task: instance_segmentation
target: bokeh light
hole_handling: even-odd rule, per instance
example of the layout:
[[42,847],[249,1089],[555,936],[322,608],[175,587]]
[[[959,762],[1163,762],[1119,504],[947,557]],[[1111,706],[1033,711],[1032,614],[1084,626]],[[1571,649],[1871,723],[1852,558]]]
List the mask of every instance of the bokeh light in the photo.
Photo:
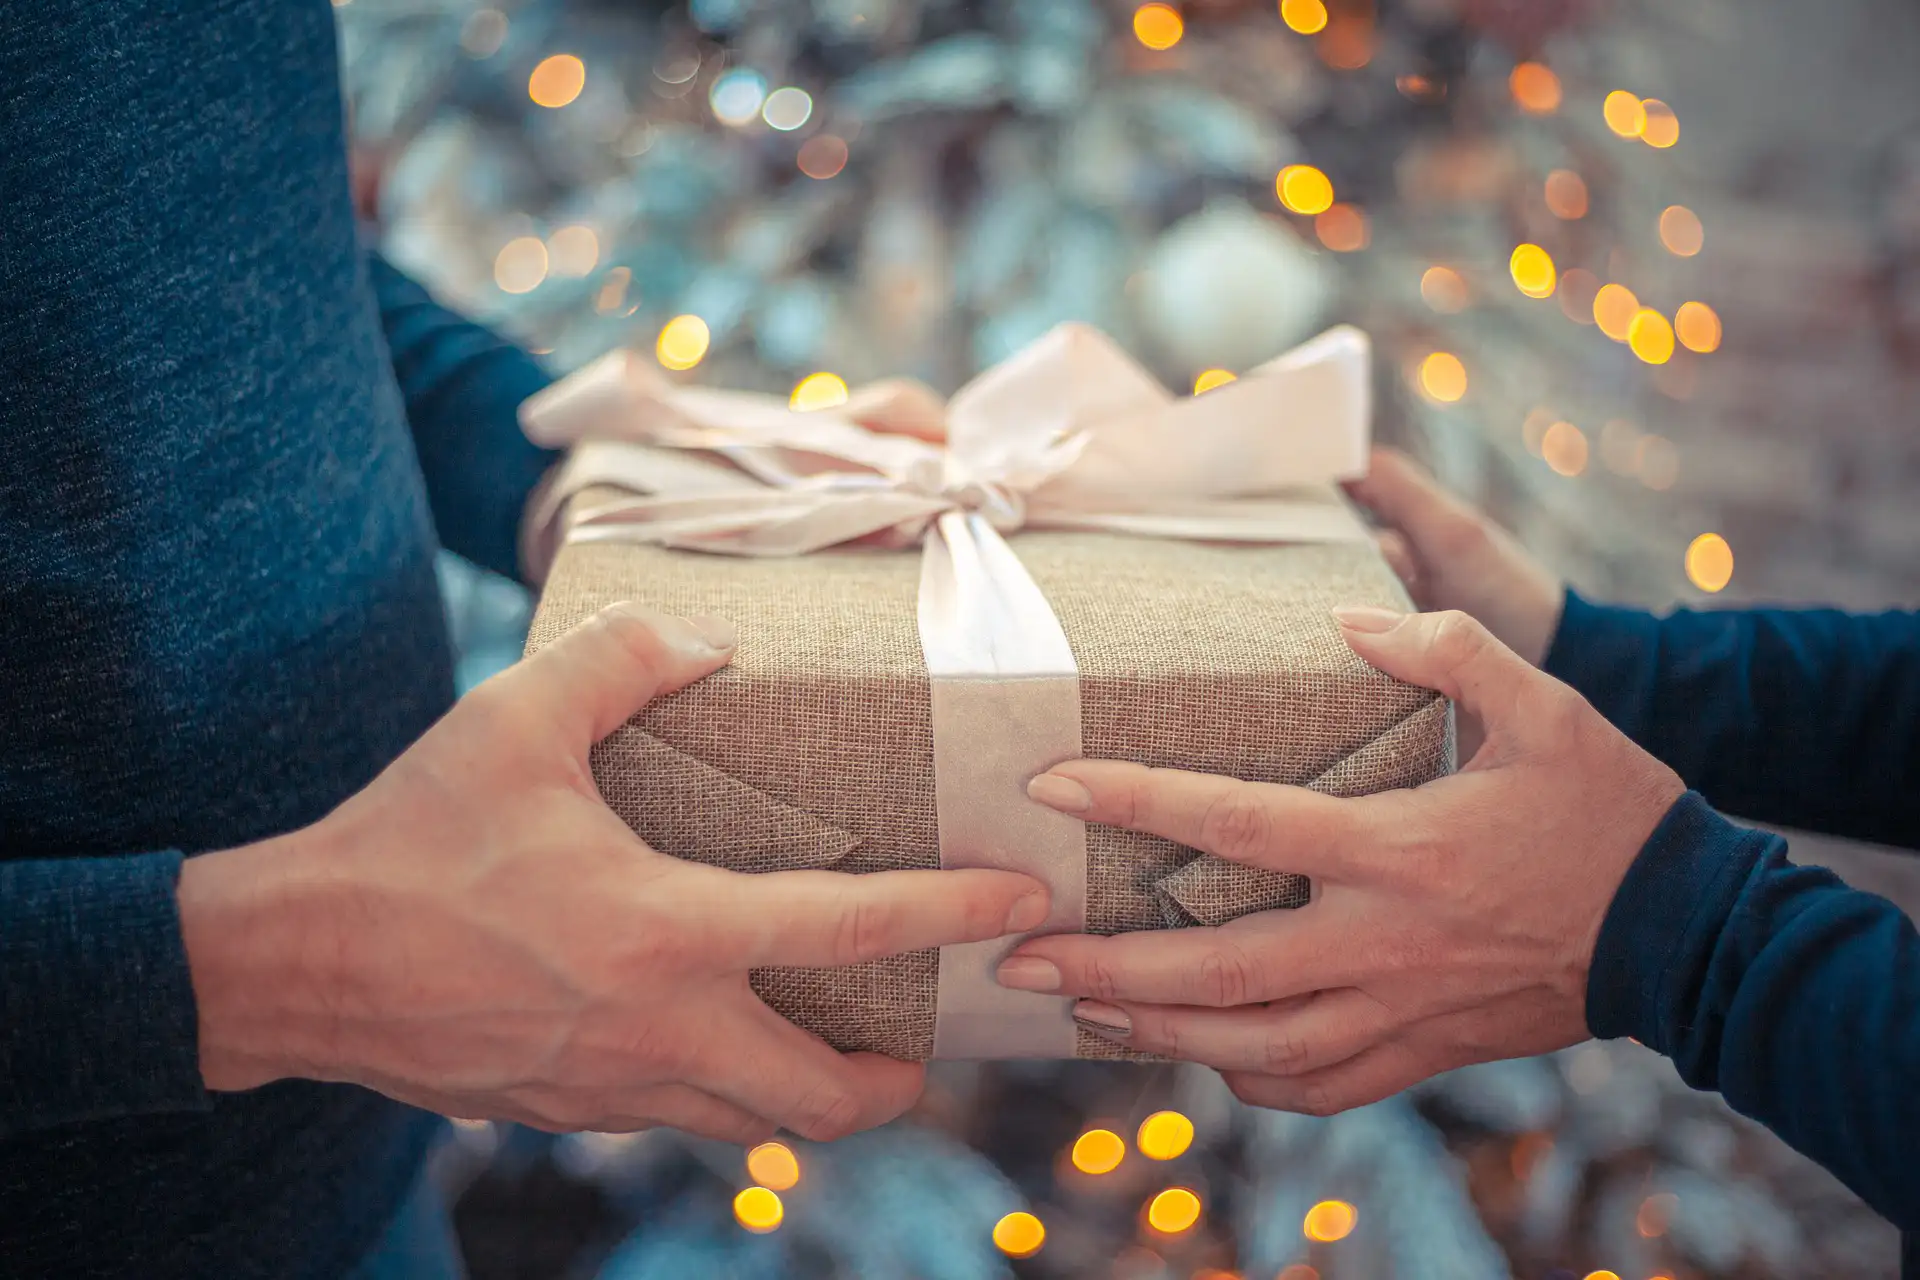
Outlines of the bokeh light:
[[1562,275],[1557,295],[1563,313],[1570,319],[1585,325],[1594,324],[1593,307],[1600,285],[1598,277],[1583,268],[1571,268]]
[[1618,342],[1629,341],[1632,322],[1641,309],[1639,300],[1631,290],[1616,282],[1600,286],[1595,295],[1592,314],[1597,325],[1606,336]]
[[1280,0],[1279,10],[1282,20],[1291,30],[1304,35],[1315,35],[1326,27],[1329,17],[1328,11],[1322,0]]
[[1185,1153],[1193,1143],[1195,1129],[1190,1119],[1179,1112],[1161,1111],[1147,1117],[1140,1125],[1136,1138],[1136,1145],[1143,1155],[1155,1160],[1172,1160]]
[[1608,93],[1603,105],[1603,116],[1608,127],[1616,134],[1625,138],[1638,138],[1646,127],[1647,115],[1644,103],[1635,95],[1622,89]]
[[1717,350],[1723,337],[1721,321],[1714,309],[1703,302],[1688,301],[1675,312],[1674,327],[1679,343],[1692,351],[1704,354]]
[[790,407],[798,412],[816,411],[844,404],[850,394],[845,381],[836,374],[822,371],[805,376],[794,388],[790,397]]
[[1431,266],[1423,275],[1420,288],[1423,300],[1434,310],[1446,314],[1455,314],[1465,309],[1470,303],[1470,291],[1464,278],[1455,269],[1442,265]]
[[1586,435],[1574,424],[1564,421],[1556,421],[1548,427],[1542,436],[1540,454],[1550,469],[1563,476],[1570,477],[1577,476],[1585,471],[1589,458],[1589,447]]
[[511,240],[498,251],[494,266],[495,284],[503,291],[512,294],[521,294],[531,291],[545,280],[549,267],[549,257],[547,247],[537,236],[523,236]]
[[1295,1263],[1284,1268],[1274,1280],[1321,1280],[1320,1274],[1317,1269],[1308,1264],[1302,1263]]
[[1017,1258],[1029,1257],[1038,1252],[1044,1243],[1046,1234],[1044,1225],[1034,1214],[1023,1211],[1008,1213],[998,1220],[992,1230],[992,1240],[996,1247],[1009,1256]]
[[1647,99],[1642,104],[1645,115],[1645,120],[1640,136],[1648,145],[1660,149],[1672,148],[1680,138],[1680,126],[1676,114],[1669,105],[1659,99]]
[[1332,1242],[1345,1239],[1357,1226],[1357,1211],[1353,1205],[1345,1201],[1329,1200],[1317,1203],[1306,1213],[1303,1225],[1303,1233],[1308,1239],[1318,1242]]
[[1071,1160],[1074,1167],[1084,1173],[1098,1175],[1110,1172],[1123,1162],[1126,1150],[1124,1141],[1118,1134],[1106,1129],[1093,1129],[1081,1134],[1072,1147]]
[[1510,74],[1509,87],[1515,102],[1525,111],[1531,114],[1550,114],[1558,109],[1562,101],[1562,87],[1558,75],[1544,64],[1529,61],[1518,63]]
[[1179,12],[1170,5],[1162,3],[1143,4],[1135,11],[1132,24],[1135,35],[1144,46],[1156,50],[1166,50],[1179,43],[1184,34],[1184,22]]
[[711,338],[709,327],[701,317],[694,315],[681,315],[673,318],[661,329],[656,346],[658,359],[667,369],[678,370],[691,369],[700,363],[707,353]]
[[1695,538],[1686,551],[1684,565],[1687,578],[1697,589],[1710,593],[1718,593],[1730,583],[1734,568],[1734,558],[1730,545],[1724,537],[1717,533],[1704,533]]
[[1311,165],[1295,164],[1282,169],[1276,179],[1276,189],[1281,203],[1292,212],[1307,215],[1318,214],[1330,208],[1334,202],[1334,189],[1331,181],[1323,171]]
[[1198,373],[1195,377],[1193,385],[1193,394],[1197,396],[1237,380],[1237,375],[1228,370],[1219,368],[1209,368]]
[[1681,205],[1672,205],[1663,211],[1659,219],[1659,234],[1663,245],[1676,256],[1689,257],[1699,254],[1704,246],[1704,229],[1700,219],[1691,209]]
[[1155,1230],[1165,1234],[1179,1234],[1191,1229],[1201,1217],[1201,1202],[1195,1191],[1182,1187],[1173,1187],[1157,1193],[1148,1204],[1146,1214],[1148,1224]]
[[1440,403],[1456,403],[1465,396],[1468,385],[1468,376],[1464,365],[1458,357],[1448,352],[1435,352],[1428,355],[1420,365],[1418,378],[1421,390],[1429,398]]
[[1650,308],[1643,307],[1636,314],[1629,327],[1628,342],[1635,355],[1645,363],[1656,365],[1664,364],[1671,359],[1675,348],[1675,336],[1672,326],[1662,314]]
[[500,49],[508,33],[509,23],[505,14],[498,9],[484,8],[473,12],[462,25],[460,40],[461,47],[469,56],[479,59],[490,57]]
[[784,1217],[784,1206],[778,1194],[763,1186],[753,1186],[742,1190],[735,1196],[733,1204],[736,1220],[748,1230],[761,1235],[778,1229]]
[[790,1148],[779,1142],[767,1142],[752,1148],[744,1158],[748,1174],[757,1184],[776,1192],[789,1190],[800,1181],[801,1173],[797,1157]]
[[620,266],[612,269],[604,277],[595,295],[594,306],[597,313],[607,315],[624,312],[631,315],[628,293],[632,282],[631,268]]
[[806,176],[818,180],[827,180],[839,174],[846,166],[849,156],[848,146],[844,139],[832,134],[820,134],[808,139],[800,148],[797,158],[798,167]]
[[582,279],[593,271],[599,260],[599,244],[597,235],[591,227],[576,224],[559,228],[548,237],[547,247],[553,272],[558,275]]
[[791,85],[774,90],[761,106],[761,116],[769,126],[778,131],[789,132],[801,128],[811,117],[813,110],[813,99],[805,90]]
[[1562,220],[1578,220],[1589,212],[1590,198],[1586,183],[1577,173],[1566,169],[1557,169],[1548,174],[1544,187],[1545,202],[1550,212]]
[[1365,214],[1353,204],[1339,203],[1333,205],[1318,215],[1315,220],[1316,235],[1324,246],[1336,252],[1353,252],[1366,248],[1370,240],[1370,229]]
[[1328,27],[1316,38],[1315,51],[1324,64],[1336,70],[1357,70],[1366,66],[1373,56],[1376,35],[1374,25],[1367,17],[1357,14],[1343,14],[1336,20],[1330,20]]
[[[1660,1192],[1647,1197],[1640,1206],[1636,1214],[1636,1231],[1644,1238],[1656,1238],[1666,1234],[1678,1205],[1678,1197],[1670,1192]],[[1729,577],[1731,555],[1729,550]]]
[[1622,1280],[1618,1274],[1609,1270],[1600,1270],[1588,1273],[1584,1280]]
[[586,71],[583,61],[573,54],[555,54],[539,62],[529,76],[528,95],[537,106],[555,109],[564,107],[578,98],[584,87]]
[[1529,297],[1540,299],[1551,296],[1557,284],[1557,270],[1551,255],[1538,245],[1528,243],[1517,246],[1510,258],[1510,272],[1516,286]]
[[709,104],[716,118],[725,124],[736,126],[744,125],[758,117],[767,98],[766,79],[757,72],[746,68],[733,68],[716,78],[709,91]]
[[1636,471],[1644,485],[1657,491],[1669,490],[1677,482],[1680,464],[1678,450],[1671,442],[1657,435],[1648,435],[1640,441],[1636,451]]

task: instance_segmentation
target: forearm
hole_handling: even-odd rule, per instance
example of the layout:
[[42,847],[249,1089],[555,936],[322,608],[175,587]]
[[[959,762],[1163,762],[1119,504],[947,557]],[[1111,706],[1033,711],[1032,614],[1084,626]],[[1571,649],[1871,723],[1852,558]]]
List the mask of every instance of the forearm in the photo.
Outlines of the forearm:
[[1920,658],[1920,619],[1911,614],[1850,615],[1831,610],[1679,611],[1668,617],[1593,605],[1570,593],[1545,668],[1572,685],[1623,731],[1670,766],[1719,808],[1759,820],[1896,844],[1912,844],[1920,830]]
[[376,255],[369,255],[368,267],[436,523],[443,545],[496,572],[517,576],[518,532],[527,499],[556,456],[531,444],[519,430],[518,405],[550,381],[531,355],[435,303],[425,290]]
[[175,892],[182,859],[175,852],[120,857],[0,862],[0,1136],[75,1122],[140,1114],[202,1110],[209,1104],[199,1071],[195,1005]]
[[1842,1179],[1874,1207],[1909,1231],[1920,1229],[1920,1166],[1911,1159],[1920,1138],[1920,948],[1912,923],[1889,901],[1849,889],[1827,871],[1790,865],[1783,839],[1728,823],[1693,794],[1677,803],[1628,872],[1603,926],[1590,978],[1587,1015],[1595,1035],[1631,1036],[1672,1058],[1689,1085],[1719,1090],[1738,1111],[1756,1118]]

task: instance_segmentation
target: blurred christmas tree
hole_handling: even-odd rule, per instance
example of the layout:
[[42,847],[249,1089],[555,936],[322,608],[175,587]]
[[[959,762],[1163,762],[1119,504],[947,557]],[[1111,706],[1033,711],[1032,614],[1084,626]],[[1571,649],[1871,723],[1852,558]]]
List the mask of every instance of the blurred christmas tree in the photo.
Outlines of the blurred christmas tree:
[[[1872,241],[1756,208],[1752,175],[1683,160],[1658,50],[1721,33],[1730,13],[1706,0],[1640,7],[1555,0],[1235,0],[1120,5],[1098,0],[692,0],[692,4],[348,1],[341,12],[358,135],[375,169],[386,250],[447,297],[569,368],[617,344],[644,347],[687,376],[831,405],[858,380],[910,373],[946,390],[1065,319],[1107,329],[1173,384],[1204,389],[1341,319],[1367,327],[1380,347],[1381,434],[1410,442],[1582,583],[1651,602],[1728,585],[1732,540],[1797,587],[1818,563],[1862,562],[1855,598],[1920,548],[1912,520],[1884,516],[1916,466],[1912,434],[1852,432],[1840,461],[1816,460],[1749,381],[1793,403],[1779,369],[1834,315],[1864,311]],[[666,1135],[518,1142],[465,1202],[468,1237],[542,1188],[579,1189],[588,1207],[520,1268],[500,1233],[475,1275],[553,1275],[598,1264],[627,1227],[647,1225],[605,1261],[609,1276],[884,1276],[1348,1277],[1892,1275],[1891,1235],[1842,1190],[1634,1046],[1590,1046],[1544,1061],[1482,1067],[1331,1122],[1249,1112],[1204,1072],[1069,1065],[946,1066],[914,1123],[839,1146],[759,1158]],[[1862,396],[1912,369],[1914,226],[1891,216],[1872,226],[1890,270],[1873,306],[1889,342],[1847,365]],[[518,612],[492,588],[459,581],[452,593],[469,632]],[[1855,204],[1897,209],[1917,170],[1905,152]],[[1722,310],[1749,327],[1749,350],[1720,352]]]

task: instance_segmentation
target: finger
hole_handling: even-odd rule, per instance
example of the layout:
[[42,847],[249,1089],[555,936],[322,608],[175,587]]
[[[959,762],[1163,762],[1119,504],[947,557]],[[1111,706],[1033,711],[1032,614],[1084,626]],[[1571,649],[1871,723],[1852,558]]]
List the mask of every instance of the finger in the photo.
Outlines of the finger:
[[1343,1062],[1315,1071],[1289,1076],[1239,1072],[1223,1072],[1223,1078],[1236,1097],[1249,1105],[1316,1116],[1327,1116],[1386,1099],[1446,1068],[1439,1066],[1428,1067],[1400,1042],[1390,1041],[1378,1044]]
[[919,870],[850,874],[827,871],[795,871],[731,877],[724,886],[725,900],[712,904],[715,917],[729,920],[740,968],[776,966],[827,967],[847,966],[915,950],[1029,932],[1046,921],[1051,901],[1043,883],[1018,873],[984,870]]
[[611,605],[477,690],[488,698],[513,698],[558,719],[583,748],[606,737],[654,698],[676,690],[728,664],[737,642],[732,625],[716,618],[679,619],[628,603]]
[[1346,485],[1348,493],[1383,522],[1405,534],[1419,558],[1432,562],[1435,557],[1445,558],[1451,549],[1467,544],[1484,533],[1482,515],[1441,487],[1427,470],[1399,450],[1379,446],[1372,451],[1368,475]]
[[1075,1020],[1094,1033],[1134,1049],[1222,1069],[1290,1076],[1317,1070],[1348,1060],[1383,1039],[1395,1026],[1390,1014],[1379,1002],[1355,989],[1317,991],[1283,1002],[1224,1009],[1143,1004],[1109,1005],[1083,1000],[1074,1009]]
[[995,971],[998,982],[1014,989],[1062,994],[1111,1002],[1227,1008],[1281,999],[1321,989],[1348,986],[1354,976],[1345,946],[1308,915],[1309,910],[1270,912],[1219,927],[1136,932],[1117,936],[1061,935],[1037,938],[1022,945]]
[[829,1141],[893,1120],[916,1102],[924,1086],[924,1068],[875,1054],[841,1054],[755,999],[750,1005],[718,1007],[703,1031],[707,1047],[696,1066],[702,1087],[724,1100],[810,1140]]
[[1411,546],[1403,535],[1394,530],[1383,530],[1375,535],[1376,543],[1382,555],[1402,584],[1412,592],[1420,576]]
[[1463,711],[1481,718],[1490,729],[1500,723],[1521,693],[1549,678],[1503,644],[1479,622],[1461,611],[1408,615],[1375,608],[1343,608],[1334,610],[1349,646],[1372,666],[1397,679],[1442,693],[1457,702]]
[[1027,790],[1033,799],[1087,821],[1145,831],[1224,858],[1280,871],[1338,880],[1351,870],[1348,851],[1368,845],[1374,832],[1366,799],[1340,799],[1299,788],[1115,761],[1080,760],[1064,763],[1033,779]]
[[944,400],[924,384],[910,379],[887,379],[854,389],[840,411],[872,431],[910,436],[938,443],[946,439],[946,409]]
[[726,1142],[746,1145],[766,1141],[776,1133],[778,1127],[772,1122],[701,1089],[681,1084],[652,1086],[622,1104],[633,1109],[636,1120],[628,1130],[602,1129],[606,1132],[634,1131],[662,1126]]

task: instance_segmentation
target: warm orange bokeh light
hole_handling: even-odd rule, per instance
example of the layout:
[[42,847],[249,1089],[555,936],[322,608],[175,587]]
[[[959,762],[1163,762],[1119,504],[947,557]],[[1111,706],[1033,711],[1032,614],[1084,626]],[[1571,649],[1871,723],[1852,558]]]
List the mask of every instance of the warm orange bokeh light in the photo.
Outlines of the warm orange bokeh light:
[[1716,533],[1706,533],[1696,537],[1687,549],[1684,564],[1687,577],[1696,588],[1709,593],[1718,593],[1730,583],[1734,568],[1734,557],[1727,539]]
[[1372,22],[1366,18],[1354,16],[1331,22],[1318,38],[1315,50],[1325,64],[1337,70],[1356,70],[1366,66],[1373,56],[1375,33]]
[[1640,136],[1648,145],[1660,149],[1672,148],[1680,138],[1680,127],[1677,116],[1669,105],[1659,99],[1646,99],[1642,105],[1645,113],[1645,121]]
[[1558,421],[1548,427],[1541,440],[1541,456],[1551,469],[1562,476],[1573,477],[1585,472],[1589,457],[1589,446],[1585,434],[1570,422]]
[[1191,1189],[1176,1187],[1159,1192],[1149,1203],[1146,1212],[1147,1223],[1155,1230],[1167,1234],[1179,1234],[1191,1229],[1201,1217],[1201,1201]]
[[760,1234],[768,1233],[778,1228],[784,1217],[784,1207],[778,1195],[767,1187],[753,1186],[740,1191],[734,1199],[734,1211],[737,1221],[748,1230]]
[[1470,291],[1464,278],[1453,268],[1437,265],[1430,268],[1423,274],[1420,287],[1423,300],[1434,310],[1446,314],[1455,314],[1465,309],[1470,303]]
[[1628,343],[1636,356],[1646,363],[1656,365],[1664,364],[1673,357],[1675,345],[1675,336],[1672,326],[1662,314],[1650,308],[1642,308],[1635,316],[1629,327]]
[[530,74],[528,85],[529,96],[534,103],[543,107],[556,109],[567,105],[578,98],[584,87],[586,70],[581,58],[570,54],[555,54],[541,61]]
[[1576,220],[1586,216],[1590,206],[1589,192],[1586,184],[1579,174],[1567,169],[1556,169],[1547,176],[1544,188],[1546,206],[1552,214],[1564,220]]
[[1028,1257],[1038,1252],[1044,1243],[1046,1232],[1040,1220],[1031,1213],[1021,1211],[1007,1214],[997,1221],[992,1231],[992,1241],[1003,1253],[1016,1258]]
[[1343,1239],[1352,1232],[1357,1224],[1357,1211],[1353,1205],[1344,1201],[1330,1200],[1317,1203],[1308,1211],[1303,1222],[1303,1232],[1308,1239],[1318,1242],[1333,1242]]
[[1136,1145],[1143,1155],[1155,1160],[1172,1160],[1185,1153],[1191,1147],[1195,1131],[1191,1120],[1179,1112],[1163,1111],[1149,1116],[1140,1125],[1136,1138]]
[[749,1176],[759,1185],[776,1192],[790,1189],[800,1181],[800,1171],[797,1158],[790,1148],[779,1142],[766,1142],[755,1147],[746,1154],[746,1166]]
[[818,180],[830,179],[841,172],[848,161],[849,153],[847,143],[840,137],[829,134],[821,134],[808,139],[800,148],[797,158],[798,168],[809,177]]
[[1562,100],[1562,87],[1559,78],[1549,67],[1537,62],[1522,62],[1515,67],[1510,75],[1509,86],[1515,102],[1524,110],[1532,114],[1549,114],[1557,110]]
[[1633,321],[1641,309],[1638,299],[1631,290],[1617,283],[1610,283],[1600,287],[1595,295],[1593,307],[1594,320],[1604,334],[1615,341],[1628,342]]
[[1237,380],[1237,376],[1231,371],[1219,368],[1209,368],[1196,375],[1193,384],[1193,394],[1197,396]]
[[1557,284],[1557,270],[1551,255],[1537,244],[1522,244],[1513,251],[1510,260],[1510,271],[1515,284],[1521,292],[1532,298],[1540,299],[1552,296]]
[[1593,306],[1600,284],[1597,276],[1583,268],[1571,268],[1562,275],[1557,293],[1562,312],[1570,319],[1582,324],[1593,324]]
[[1366,248],[1370,240],[1370,229],[1365,214],[1355,205],[1342,203],[1331,206],[1316,217],[1315,224],[1316,233],[1324,247],[1337,252],[1353,252]]
[[1328,11],[1322,0],[1280,0],[1279,11],[1282,20],[1291,30],[1304,35],[1316,34],[1325,28],[1329,19]]
[[711,340],[710,328],[701,317],[693,315],[681,315],[672,319],[663,328],[656,343],[658,360],[666,368],[678,371],[690,369],[699,364],[706,354]]
[[1705,303],[1690,300],[1677,310],[1674,320],[1674,329],[1679,342],[1689,350],[1704,354],[1717,350],[1722,340],[1722,325],[1717,313]]
[[1178,10],[1165,3],[1150,3],[1138,7],[1133,18],[1133,30],[1140,42],[1151,50],[1166,50],[1179,43],[1184,34],[1184,22]]
[[1292,212],[1305,215],[1316,215],[1329,209],[1334,204],[1334,189],[1331,181],[1323,171],[1311,165],[1293,164],[1282,169],[1276,179],[1276,190],[1281,203]]
[[1700,219],[1693,211],[1683,205],[1672,205],[1663,211],[1659,220],[1659,235],[1664,246],[1677,256],[1690,257],[1700,253],[1704,245],[1704,229]]
[[1638,138],[1646,128],[1647,114],[1645,106],[1637,96],[1624,90],[1616,90],[1608,95],[1603,105],[1603,116],[1608,127],[1619,136],[1627,138]]
[[1446,352],[1434,352],[1426,357],[1419,368],[1419,381],[1421,389],[1430,399],[1440,403],[1454,403],[1464,398],[1468,384],[1468,376],[1463,364],[1457,356]]
[[1075,1168],[1085,1173],[1098,1175],[1110,1172],[1121,1164],[1125,1156],[1125,1142],[1119,1135],[1109,1130],[1095,1129],[1082,1134],[1074,1143],[1071,1153],[1071,1160]]
[[846,382],[836,374],[822,371],[808,375],[797,384],[790,395],[790,408],[796,411],[809,412],[838,406],[846,402],[849,392]]

